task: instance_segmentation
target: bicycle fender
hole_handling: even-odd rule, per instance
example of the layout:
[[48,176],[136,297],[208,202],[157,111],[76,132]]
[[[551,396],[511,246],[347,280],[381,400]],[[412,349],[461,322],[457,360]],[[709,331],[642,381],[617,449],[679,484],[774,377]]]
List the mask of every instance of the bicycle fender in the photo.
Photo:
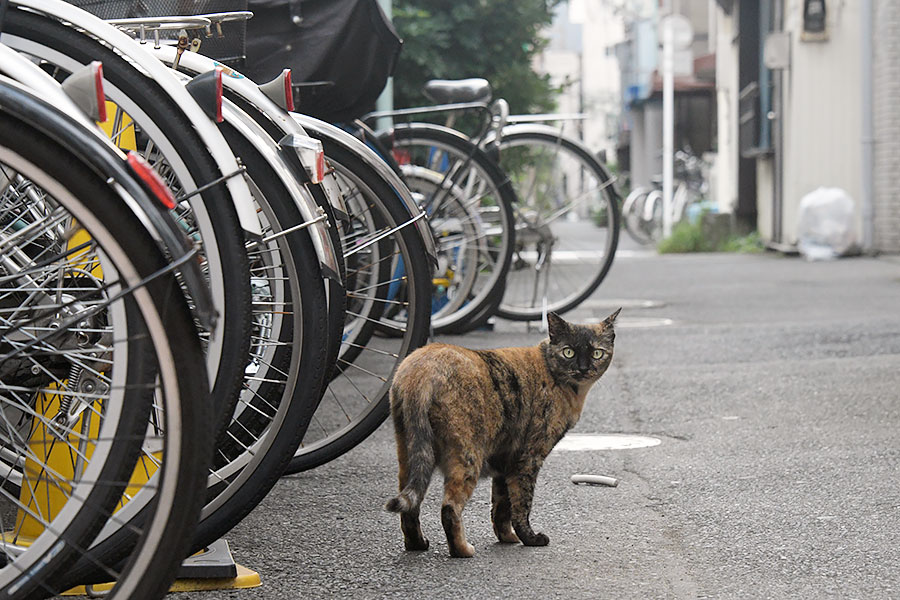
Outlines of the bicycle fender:
[[20,120],[66,148],[109,185],[145,227],[164,254],[172,260],[181,262],[178,268],[195,304],[193,313],[205,328],[212,329],[218,316],[213,306],[212,296],[196,261],[179,259],[186,257],[194,250],[162,205],[151,197],[127,166],[124,154],[116,147],[91,123],[84,119],[78,119],[58,110],[52,105],[35,95],[21,84],[0,75],[0,110]]
[[[282,156],[280,148],[264,130],[250,117],[226,99],[223,99],[223,118],[241,135],[251,143],[277,174],[282,184],[287,190],[301,214],[316,251],[322,276],[341,282],[339,265],[335,249],[327,230],[331,226],[323,209],[317,205],[309,192],[294,175],[294,171]],[[297,226],[302,224],[291,224]]]
[[[223,176],[228,176],[241,171],[237,161],[221,134],[204,111],[183,87],[170,69],[155,58],[149,50],[118,29],[89,13],[61,0],[11,0],[10,6],[23,8],[45,15],[82,30],[107,44],[117,51],[126,56],[157,83],[175,101],[201,138]],[[241,226],[249,236],[258,238],[261,234],[261,227],[256,215],[251,193],[245,179],[233,176],[226,179],[225,183],[234,204]],[[5,42],[7,37],[12,41],[19,38],[3,35],[1,39]]]
[[[179,61],[179,68],[195,74],[205,73],[217,67],[223,67],[223,86],[260,111],[285,135],[297,135],[303,137],[310,137],[301,125],[291,118],[290,113],[270,99],[257,84],[234,69],[196,52],[184,52]],[[347,209],[336,187],[323,186],[323,191],[332,208],[342,215],[346,215]],[[169,46],[150,49],[154,55],[168,66],[172,65],[177,55],[176,48]],[[299,160],[308,173],[315,169],[315,165],[311,165],[302,152],[296,152]]]
[[[471,141],[470,137],[455,129],[445,126],[431,123],[421,122],[413,122],[409,123],[400,123],[394,125],[393,129],[413,128],[437,131],[453,136],[466,141]],[[377,132],[380,135],[384,132]]]
[[[304,220],[315,248],[323,276],[340,280],[340,269],[335,250],[327,230],[330,225],[309,193],[299,180],[293,177],[294,170],[289,166],[281,155],[279,147],[258,123],[228,99],[222,98],[222,113],[224,120],[251,144],[272,167],[289,193]],[[192,80],[190,76],[179,72],[174,72],[177,78],[187,83]]]

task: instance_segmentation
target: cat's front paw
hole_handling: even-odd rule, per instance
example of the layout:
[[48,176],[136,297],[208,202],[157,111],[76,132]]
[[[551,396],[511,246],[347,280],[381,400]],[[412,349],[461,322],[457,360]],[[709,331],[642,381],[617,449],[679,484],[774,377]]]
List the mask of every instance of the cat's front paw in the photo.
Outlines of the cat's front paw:
[[518,537],[522,538],[522,543],[527,546],[545,546],[549,544],[549,537],[542,533],[536,533],[526,538]]
[[424,537],[420,539],[405,539],[404,541],[405,549],[408,551],[425,551],[429,549],[430,544],[428,539]]
[[451,545],[450,548],[450,553],[451,557],[456,558],[469,558],[473,557],[475,553],[475,549],[473,545],[467,542],[464,546],[458,547]]

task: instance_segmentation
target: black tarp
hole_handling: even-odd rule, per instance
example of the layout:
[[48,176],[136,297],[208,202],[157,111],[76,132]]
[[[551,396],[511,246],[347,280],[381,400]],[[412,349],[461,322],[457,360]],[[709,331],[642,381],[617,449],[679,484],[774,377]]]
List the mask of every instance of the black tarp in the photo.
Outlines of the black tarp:
[[344,121],[356,118],[372,109],[393,70],[402,43],[392,25],[375,0],[250,0],[248,7],[255,15],[247,24],[247,59],[244,73],[259,84],[269,81],[287,67],[292,69],[293,82],[331,81],[334,85],[299,91],[297,111],[330,121]]

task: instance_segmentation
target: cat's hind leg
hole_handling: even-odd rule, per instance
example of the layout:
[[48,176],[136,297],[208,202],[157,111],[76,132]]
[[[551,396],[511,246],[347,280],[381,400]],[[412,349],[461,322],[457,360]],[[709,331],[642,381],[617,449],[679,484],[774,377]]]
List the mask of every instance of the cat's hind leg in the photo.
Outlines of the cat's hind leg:
[[401,514],[401,529],[404,535],[404,543],[406,551],[424,551],[429,549],[429,541],[424,535],[421,529],[419,518],[420,509],[417,507],[407,512]]
[[[402,532],[404,537],[404,546],[407,551],[424,551],[429,549],[429,541],[422,532],[419,519],[420,509],[419,504],[400,514]],[[395,431],[399,468],[398,476],[399,482],[399,488],[401,492],[407,487],[409,475],[409,459],[402,420],[395,418]]]
[[501,476],[497,476],[492,479],[492,499],[491,517],[493,525],[493,529],[498,539],[502,543],[519,543],[519,539],[513,530],[511,522],[511,506],[506,479]]
[[475,552],[474,546],[467,542],[461,516],[463,508],[472,495],[478,479],[480,462],[471,457],[453,461],[445,467],[444,497],[441,514],[442,523],[447,537],[451,557],[467,558],[472,557]]

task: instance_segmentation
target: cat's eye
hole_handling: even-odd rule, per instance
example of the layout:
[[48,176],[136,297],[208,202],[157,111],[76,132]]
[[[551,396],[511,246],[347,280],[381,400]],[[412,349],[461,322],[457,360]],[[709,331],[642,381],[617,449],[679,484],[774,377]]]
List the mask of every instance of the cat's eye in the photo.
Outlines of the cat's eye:
[[564,347],[562,351],[562,354],[565,358],[570,359],[574,357],[575,355],[575,350],[570,347]]
[[605,354],[604,350],[600,349],[595,349],[593,352],[593,358],[596,359],[601,359]]

